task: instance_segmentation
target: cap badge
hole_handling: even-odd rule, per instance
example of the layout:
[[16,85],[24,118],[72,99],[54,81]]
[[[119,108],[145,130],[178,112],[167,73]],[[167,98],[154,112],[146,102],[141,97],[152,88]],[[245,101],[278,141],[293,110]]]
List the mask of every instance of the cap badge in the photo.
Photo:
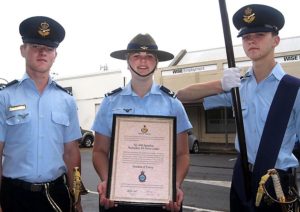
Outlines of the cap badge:
[[39,34],[44,37],[48,36],[50,33],[49,24],[47,22],[43,22],[42,24],[41,22],[41,25],[38,31]]
[[243,21],[247,23],[252,23],[255,19],[255,13],[252,13],[252,9],[249,7],[247,7],[244,12],[245,15],[243,17]]
[[140,48],[144,50],[147,50],[149,48],[146,46],[141,46]]

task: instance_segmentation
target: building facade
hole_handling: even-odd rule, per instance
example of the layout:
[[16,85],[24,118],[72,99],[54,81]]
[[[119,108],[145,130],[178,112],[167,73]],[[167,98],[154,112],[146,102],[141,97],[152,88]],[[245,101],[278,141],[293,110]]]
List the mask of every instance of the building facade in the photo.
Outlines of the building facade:
[[[159,68],[155,71],[154,80],[158,83],[176,92],[179,89],[193,83],[204,82],[221,78],[223,69],[228,66],[226,56],[226,52],[225,48],[214,48],[205,50],[189,52],[182,50],[174,59],[168,67]],[[110,71],[108,70],[96,73],[78,76],[61,78],[56,80],[61,85],[71,90],[77,101],[79,118],[81,126],[86,129],[90,129],[96,113],[105,93],[125,85],[125,78],[121,71]],[[197,102],[184,105],[193,126],[193,131],[200,142],[219,143],[233,143],[236,131],[235,122],[231,108],[222,108],[204,111],[201,99]],[[300,78],[300,37],[283,38],[275,52],[277,62],[281,63],[286,72],[292,75]],[[251,63],[245,55],[241,45],[233,46],[236,60],[236,67],[240,67],[244,73],[251,64]]]
[[[177,90],[190,84],[203,82],[220,79],[224,68],[228,67],[225,48],[218,48],[212,49],[191,52],[181,51],[179,55],[174,59],[169,67],[161,68],[156,71],[155,76],[156,82],[163,85],[176,92]],[[205,111],[202,104],[201,100],[192,104],[184,104],[186,110],[193,126],[193,131],[201,142],[222,143],[233,143],[236,131],[234,115],[231,108],[222,108]],[[300,36],[298,37],[294,37],[282,39],[279,45],[275,50],[275,60],[281,64],[286,72],[296,77],[300,78]],[[241,44],[233,47],[236,61],[236,67],[240,67],[244,73],[252,63],[245,55]]]
[[107,70],[101,72],[83,75],[68,77],[60,78],[56,80],[60,85],[72,92],[77,102],[78,109],[78,113],[80,124],[83,129],[90,129],[94,120],[96,113],[105,94],[119,87],[123,87],[125,78],[120,70],[115,71],[111,71]]

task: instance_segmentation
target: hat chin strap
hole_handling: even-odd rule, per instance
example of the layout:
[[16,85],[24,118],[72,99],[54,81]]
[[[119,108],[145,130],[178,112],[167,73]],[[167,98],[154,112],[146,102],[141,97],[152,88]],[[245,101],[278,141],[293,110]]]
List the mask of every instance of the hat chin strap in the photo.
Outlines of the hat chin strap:
[[128,63],[130,70],[132,71],[139,76],[144,77],[146,77],[152,74],[152,72],[153,74],[157,66],[157,63],[156,65],[151,72],[145,75],[142,75],[133,69],[131,65]]

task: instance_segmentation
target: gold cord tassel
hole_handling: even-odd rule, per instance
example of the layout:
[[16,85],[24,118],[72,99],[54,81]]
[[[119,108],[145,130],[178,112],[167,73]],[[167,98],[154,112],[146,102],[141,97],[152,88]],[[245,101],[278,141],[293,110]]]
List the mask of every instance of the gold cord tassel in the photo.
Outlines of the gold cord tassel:
[[73,170],[73,185],[72,192],[74,196],[74,204],[78,204],[77,203],[79,199],[79,196],[82,195],[88,194],[88,190],[86,189],[85,188],[81,180],[81,175],[79,169],[79,167],[74,167]]
[[265,192],[264,191],[263,187],[266,182],[270,176],[269,173],[268,171],[268,173],[261,177],[261,179],[259,183],[259,187],[257,192],[255,205],[257,208],[260,204],[263,196]]

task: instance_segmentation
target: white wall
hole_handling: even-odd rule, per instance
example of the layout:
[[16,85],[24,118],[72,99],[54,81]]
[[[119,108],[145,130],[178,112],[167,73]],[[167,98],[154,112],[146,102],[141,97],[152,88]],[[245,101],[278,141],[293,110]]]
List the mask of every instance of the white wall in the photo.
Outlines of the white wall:
[[120,70],[114,71],[110,71],[106,71],[95,73],[62,78],[59,78],[55,80],[60,85],[64,87],[72,87],[73,96],[74,96],[77,102],[80,125],[85,129],[90,129],[94,120],[96,112],[96,105],[100,104],[105,94],[106,93],[115,89],[119,87],[124,87],[123,75]]

